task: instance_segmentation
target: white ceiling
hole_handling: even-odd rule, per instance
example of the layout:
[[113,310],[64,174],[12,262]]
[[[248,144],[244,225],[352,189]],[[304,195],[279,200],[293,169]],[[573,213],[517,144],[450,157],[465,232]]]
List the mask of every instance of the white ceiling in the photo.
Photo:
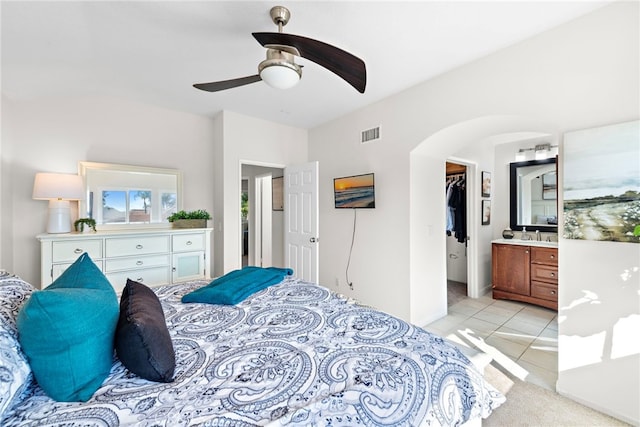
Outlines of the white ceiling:
[[171,109],[212,116],[223,109],[303,128],[311,128],[410,87],[416,84],[601,7],[610,1],[468,1],[354,2],[332,1],[289,1],[283,4],[291,10],[291,20],[283,31],[320,40],[348,51],[365,61],[368,75],[366,92],[362,95],[341,79],[312,62],[302,59],[296,61],[304,66],[302,82],[291,90],[278,91],[261,82],[217,93],[204,92],[193,88],[191,84],[229,79],[257,74],[257,65],[265,56],[265,51],[250,34],[259,31],[277,31],[269,16],[269,8],[282,2],[260,1],[77,1],[1,1],[1,52],[2,92],[9,100],[53,96],[103,96],[122,97]]

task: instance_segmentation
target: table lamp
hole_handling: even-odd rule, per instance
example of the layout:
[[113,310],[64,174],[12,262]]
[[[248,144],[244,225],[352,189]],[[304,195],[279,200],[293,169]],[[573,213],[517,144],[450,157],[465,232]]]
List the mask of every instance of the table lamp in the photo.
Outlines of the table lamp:
[[49,205],[47,233],[67,233],[71,231],[71,227],[70,200],[80,200],[84,198],[83,180],[79,175],[73,174],[45,173],[37,173],[35,178],[32,198],[38,200],[49,200]]

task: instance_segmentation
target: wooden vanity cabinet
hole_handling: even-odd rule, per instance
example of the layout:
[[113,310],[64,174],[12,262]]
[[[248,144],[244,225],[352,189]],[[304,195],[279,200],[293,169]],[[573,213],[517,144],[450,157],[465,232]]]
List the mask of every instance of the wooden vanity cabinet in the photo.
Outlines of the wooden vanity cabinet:
[[557,310],[558,281],[557,276],[558,267],[557,258],[557,248],[542,247],[510,244],[492,243],[492,280],[493,298],[498,299],[510,299],[534,304]]
[[492,263],[494,298],[496,290],[509,293],[513,293],[521,295],[530,295],[530,248],[526,246],[502,244],[493,244],[492,251]]

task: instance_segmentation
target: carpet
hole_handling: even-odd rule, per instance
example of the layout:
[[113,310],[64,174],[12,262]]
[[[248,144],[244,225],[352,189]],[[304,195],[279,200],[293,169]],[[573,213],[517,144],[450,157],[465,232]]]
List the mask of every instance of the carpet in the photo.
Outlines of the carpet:
[[582,405],[552,391],[533,384],[521,381],[506,374],[490,364],[485,369],[485,379],[505,395],[508,400],[499,407],[486,419],[482,423],[482,427],[525,426],[533,427],[572,426],[580,427],[597,426],[607,427],[622,426],[629,426],[629,424]]

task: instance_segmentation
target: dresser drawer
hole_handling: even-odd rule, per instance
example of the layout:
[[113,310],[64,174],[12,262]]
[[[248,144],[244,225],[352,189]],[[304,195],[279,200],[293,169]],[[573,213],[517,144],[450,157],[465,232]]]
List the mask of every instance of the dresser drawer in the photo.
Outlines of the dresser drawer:
[[549,282],[557,284],[558,280],[557,275],[557,267],[553,266],[546,265],[540,264],[531,264],[531,281],[540,281]]
[[192,234],[180,234],[172,236],[172,249],[174,252],[203,250],[205,249],[205,233],[194,233]]
[[[72,265],[72,263],[64,263],[60,264],[53,264],[51,268],[51,282],[55,281],[68,267]],[[103,266],[102,261],[98,260],[99,261],[92,260],[97,267],[102,271],[103,271],[102,264]],[[47,285],[51,284],[52,283],[47,283]]]
[[157,236],[145,237],[139,236],[141,237],[119,238],[112,238],[106,239],[105,248],[106,246],[106,257],[118,257],[136,255],[167,253],[169,252],[169,236]]
[[57,241],[52,242],[52,262],[74,262],[82,253],[87,252],[92,259],[97,259],[102,258],[102,239],[91,240],[81,239],[83,240]]
[[558,265],[557,248],[547,248],[532,246],[531,249],[531,262],[534,263],[553,265]]
[[558,302],[558,290],[557,286],[549,283],[531,281],[531,296],[543,299]]
[[133,271],[127,271],[111,273],[107,273],[106,276],[109,281],[117,292],[121,292],[125,287],[127,279],[130,279],[144,284],[148,286],[169,284],[170,282],[169,267],[154,267],[156,268],[141,269]]
[[105,260],[105,272],[111,272],[123,270],[142,269],[152,267],[169,266],[169,255],[152,255],[148,256],[144,256],[121,258],[111,258]]

